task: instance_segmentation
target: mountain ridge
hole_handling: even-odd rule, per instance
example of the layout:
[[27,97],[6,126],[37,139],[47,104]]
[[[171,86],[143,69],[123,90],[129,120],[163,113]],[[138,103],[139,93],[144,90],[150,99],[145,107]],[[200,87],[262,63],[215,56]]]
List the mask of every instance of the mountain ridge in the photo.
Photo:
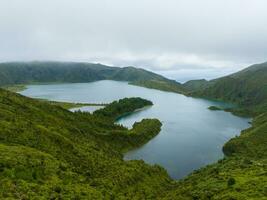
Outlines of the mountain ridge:
[[88,82],[98,80],[103,80],[107,79],[114,80],[133,81],[153,79],[162,80],[167,80],[167,78],[149,71],[140,68],[128,67],[112,67],[100,64],[87,63],[83,62],[57,62],[51,61],[43,62],[36,61],[32,62],[12,62],[0,63],[0,84],[4,85],[11,84],[23,84],[33,82],[53,81],[54,82],[58,81],[65,82],[82,82],[86,81]]
[[[252,115],[257,115],[260,111],[261,108],[267,106],[267,62],[263,63],[250,66],[238,72],[219,78],[208,81],[190,81],[182,85],[184,86],[188,86],[187,90],[189,95],[213,99],[217,99],[234,103],[243,108],[247,108]],[[194,88],[192,83],[192,82],[194,83]]]

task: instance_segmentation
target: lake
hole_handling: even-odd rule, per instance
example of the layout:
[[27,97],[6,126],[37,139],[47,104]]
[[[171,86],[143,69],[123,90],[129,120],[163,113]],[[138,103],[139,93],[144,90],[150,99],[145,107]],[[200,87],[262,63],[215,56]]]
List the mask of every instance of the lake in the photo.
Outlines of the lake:
[[210,106],[229,106],[224,103],[188,97],[174,93],[166,92],[129,85],[125,82],[109,81],[96,81],[98,82],[86,83],[52,84],[44,85],[29,85],[26,90],[19,93],[29,97],[47,99],[56,101],[60,101],[82,103],[108,103],[126,97],[140,97],[153,101],[153,106],[138,112],[136,112],[121,119],[118,122],[130,128],[135,121],[139,121],[144,118],[159,118],[163,125],[161,132],[157,136],[141,147],[125,154],[125,160],[136,159],[142,159],[148,163],[153,164],[157,164],[165,168],[173,179],[180,179],[187,175],[192,171],[223,158],[222,148],[224,143],[236,135],[239,135],[240,131],[249,127],[250,119],[238,117],[223,111],[212,111],[207,108]]

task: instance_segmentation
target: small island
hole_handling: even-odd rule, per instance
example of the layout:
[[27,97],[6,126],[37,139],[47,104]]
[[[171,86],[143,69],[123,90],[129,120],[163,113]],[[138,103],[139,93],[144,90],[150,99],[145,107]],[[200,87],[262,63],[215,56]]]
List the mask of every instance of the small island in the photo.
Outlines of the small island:
[[103,108],[95,111],[94,114],[99,116],[109,118],[115,121],[124,116],[131,114],[131,113],[136,111],[142,109],[147,106],[152,106],[153,104],[151,101],[137,97],[132,97],[134,98],[126,98],[115,101],[107,105]]

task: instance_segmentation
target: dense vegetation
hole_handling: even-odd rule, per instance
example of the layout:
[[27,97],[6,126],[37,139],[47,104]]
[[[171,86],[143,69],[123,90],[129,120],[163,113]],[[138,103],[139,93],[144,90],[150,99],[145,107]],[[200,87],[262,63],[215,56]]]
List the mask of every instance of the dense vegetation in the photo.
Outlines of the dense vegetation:
[[127,81],[132,82],[132,81],[155,80],[159,80],[164,81],[169,80],[162,76],[139,68],[129,67],[122,68],[116,67],[111,67],[99,64],[84,63],[66,62],[15,62],[11,63],[0,63],[0,86],[12,85],[21,84],[59,82],[59,83],[66,82],[88,82],[100,80],[110,80]]
[[93,115],[97,115],[101,117],[105,117],[110,118],[114,121],[121,117],[129,114],[137,110],[145,107],[146,106],[150,106],[154,104],[150,101],[138,97],[134,98],[128,98],[120,99],[119,101],[115,101],[111,103],[103,108],[95,111]]
[[[58,106],[25,97],[0,89],[0,199],[159,199],[204,200],[208,199],[227,200],[265,200],[267,195],[267,105],[266,90],[267,64],[259,64],[235,74],[208,82],[202,80],[200,86],[195,82],[186,85],[190,94],[208,98],[221,99],[236,103],[241,106],[231,111],[239,113],[253,114],[255,116],[252,127],[242,132],[241,136],[232,139],[226,143],[223,149],[226,157],[216,163],[197,170],[184,179],[176,182],[170,179],[165,170],[158,166],[150,166],[141,161],[123,161],[121,153],[145,143],[159,132],[162,123],[155,119],[145,119],[134,124],[131,130],[113,123],[114,119],[129,110],[119,106],[121,102],[129,102],[129,99],[115,102],[102,111],[107,117],[97,113],[93,114],[78,112],[72,113]],[[139,99],[141,103],[137,103],[131,110],[144,106],[146,101]],[[138,99],[133,99],[132,105]]]
[[158,120],[144,120],[135,124],[131,130],[125,128],[95,115],[79,112],[73,113],[48,103],[30,99],[4,90],[0,90],[0,186],[0,199],[111,199],[115,197],[123,199],[130,198],[141,199],[146,196],[152,198],[158,196],[169,188],[171,181],[166,174],[165,170],[157,166],[148,166],[142,161],[123,161],[121,151],[125,148],[141,145],[159,132],[161,124]]

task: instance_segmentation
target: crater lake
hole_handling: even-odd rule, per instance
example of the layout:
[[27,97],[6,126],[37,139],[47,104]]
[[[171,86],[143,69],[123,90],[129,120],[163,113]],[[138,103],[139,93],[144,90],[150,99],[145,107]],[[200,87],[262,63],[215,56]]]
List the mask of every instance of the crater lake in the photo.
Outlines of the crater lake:
[[251,119],[238,117],[223,111],[212,111],[207,108],[211,106],[225,107],[230,105],[224,103],[189,97],[179,94],[151,89],[130,85],[126,82],[109,81],[104,81],[85,83],[48,84],[40,85],[28,85],[26,90],[20,92],[20,94],[31,97],[59,101],[81,103],[108,103],[126,97],[141,97],[152,101],[154,105],[140,111],[131,114],[120,119],[117,123],[122,124],[130,128],[135,121],[139,121],[144,118],[158,118],[163,124],[161,132],[157,136],[141,147],[126,153],[124,156],[124,160],[141,159],[150,164],[157,164],[165,168],[171,177],[175,179],[180,179],[187,175],[191,172],[208,164],[216,162],[224,156],[222,150],[223,145],[231,138],[240,134],[240,131],[249,127]]

